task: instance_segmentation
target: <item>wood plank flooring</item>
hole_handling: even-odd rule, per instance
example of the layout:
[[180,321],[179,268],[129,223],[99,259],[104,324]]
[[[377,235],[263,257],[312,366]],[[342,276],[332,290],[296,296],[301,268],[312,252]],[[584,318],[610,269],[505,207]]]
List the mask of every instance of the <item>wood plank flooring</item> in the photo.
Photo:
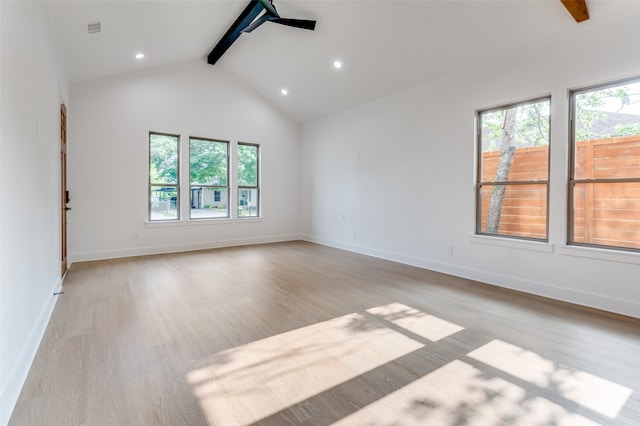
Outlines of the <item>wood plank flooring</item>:
[[9,424],[14,425],[396,425],[640,425],[640,320],[614,315],[305,242],[282,243],[73,264]]

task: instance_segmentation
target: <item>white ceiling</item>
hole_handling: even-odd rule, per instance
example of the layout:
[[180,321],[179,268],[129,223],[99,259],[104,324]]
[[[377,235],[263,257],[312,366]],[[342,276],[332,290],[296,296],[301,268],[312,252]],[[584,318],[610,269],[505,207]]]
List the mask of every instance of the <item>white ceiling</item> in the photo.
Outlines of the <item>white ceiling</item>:
[[[586,28],[599,25],[640,12],[640,1],[587,0],[591,19],[578,25],[558,0],[415,0],[411,1],[393,0],[273,0],[282,17],[318,20],[315,32],[266,23],[251,34],[242,34],[215,66],[226,68],[287,114],[302,124],[438,78],[450,73],[524,49],[539,47]],[[206,61],[206,56],[247,4],[247,0],[153,1],[49,0],[54,29],[62,48],[66,66],[72,84],[169,64],[194,60]],[[96,21],[102,22],[103,32],[97,35],[86,35],[86,24]],[[335,58],[345,62],[341,70],[332,69]],[[141,62],[133,58],[136,52],[144,52],[146,56]],[[284,98],[279,92],[285,86],[290,94]]]

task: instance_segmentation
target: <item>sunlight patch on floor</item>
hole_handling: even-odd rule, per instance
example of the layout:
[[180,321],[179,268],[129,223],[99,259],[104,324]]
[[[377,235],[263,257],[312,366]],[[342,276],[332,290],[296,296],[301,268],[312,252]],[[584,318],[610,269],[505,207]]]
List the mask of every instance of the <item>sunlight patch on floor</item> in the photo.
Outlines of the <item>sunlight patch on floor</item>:
[[596,426],[596,423],[578,414],[569,412],[559,405],[540,397],[527,394],[526,390],[501,378],[488,376],[475,367],[460,360],[454,360],[446,365],[338,421],[333,425],[443,425],[464,424],[477,426],[507,424],[530,425],[583,426]]
[[244,425],[253,423],[414,351],[421,348],[422,344],[400,333],[367,320],[363,315],[354,313],[271,337],[221,352],[208,359],[206,367],[191,371],[186,377],[210,425]]
[[367,312],[380,317],[396,325],[433,342],[440,340],[464,329],[463,327],[417,310],[405,305],[398,303],[394,303],[369,309],[368,308]]
[[614,420],[632,393],[630,388],[586,372],[560,366],[549,360],[535,353],[499,340],[495,340],[467,354],[468,356],[525,381],[544,389],[548,389],[567,399],[608,417]]

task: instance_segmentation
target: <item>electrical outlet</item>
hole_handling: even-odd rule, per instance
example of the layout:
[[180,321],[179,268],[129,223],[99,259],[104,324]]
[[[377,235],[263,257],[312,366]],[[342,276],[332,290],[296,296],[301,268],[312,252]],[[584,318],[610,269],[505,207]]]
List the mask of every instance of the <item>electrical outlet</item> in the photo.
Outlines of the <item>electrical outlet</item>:
[[453,255],[453,245],[447,245],[446,250],[448,255]]

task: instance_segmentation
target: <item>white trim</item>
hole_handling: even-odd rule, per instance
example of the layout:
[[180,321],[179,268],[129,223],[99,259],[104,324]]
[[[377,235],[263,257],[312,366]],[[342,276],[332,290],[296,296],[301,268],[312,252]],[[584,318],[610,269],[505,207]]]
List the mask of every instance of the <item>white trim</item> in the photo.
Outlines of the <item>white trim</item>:
[[504,238],[496,236],[476,235],[470,235],[468,240],[472,243],[483,244],[503,247],[548,253],[553,253],[553,244],[546,242],[534,241],[518,239]]
[[252,216],[254,217],[240,217],[235,219],[235,222],[238,223],[259,223],[263,221],[263,219],[262,217],[258,217]]
[[377,249],[349,244],[334,240],[306,235],[301,238],[306,241],[393,261],[421,268],[456,276],[467,279],[535,295],[629,316],[640,319],[640,303],[608,296],[559,287],[550,284],[469,268],[454,265]]
[[230,218],[227,217],[223,218],[212,218],[192,219],[172,221],[145,221],[145,228],[165,228],[189,226],[219,225],[228,225],[238,223],[259,223],[263,221],[263,217]]
[[172,220],[170,221],[146,221],[145,223],[145,227],[148,228],[153,228],[174,227],[180,227],[185,226],[185,222],[182,220]]
[[579,257],[602,260],[615,262],[635,264],[640,265],[640,253],[634,252],[628,252],[610,249],[570,245],[562,245],[557,248],[557,252],[562,255]]
[[115,250],[96,251],[92,252],[74,253],[69,256],[74,263],[78,262],[109,259],[171,253],[202,250],[238,246],[260,244],[273,243],[299,240],[301,235],[295,234],[287,234],[283,235],[279,235],[260,237],[243,238],[227,240],[211,241],[196,243],[177,244],[171,245],[143,247]]
[[215,225],[230,225],[234,224],[234,220],[229,218],[220,218],[216,219],[212,218],[203,218],[201,219],[189,219],[186,223],[187,226],[192,226]]
[[58,296],[53,294],[60,291],[62,287],[62,278],[57,278],[50,291],[50,295],[44,305],[20,355],[18,363],[15,365],[0,396],[0,424],[7,425],[17,402],[19,396],[39,347],[54,309]]

